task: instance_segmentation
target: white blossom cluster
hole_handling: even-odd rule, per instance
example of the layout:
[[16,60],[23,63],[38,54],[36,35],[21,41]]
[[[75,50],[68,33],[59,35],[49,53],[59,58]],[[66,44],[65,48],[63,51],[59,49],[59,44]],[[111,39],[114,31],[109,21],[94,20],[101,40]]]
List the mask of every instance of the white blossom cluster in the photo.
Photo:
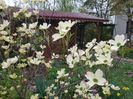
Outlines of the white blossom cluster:
[[[47,94],[47,96],[55,96],[55,95],[60,93],[60,91],[63,91],[63,93],[68,93],[68,90],[65,88],[68,87],[69,83],[67,80],[69,79],[69,73],[64,73],[66,72],[64,68],[58,71],[57,72],[57,76],[55,80],[55,84],[51,84],[49,87],[48,86],[46,90],[45,90]],[[59,90],[58,91],[58,89],[59,89]]]
[[[89,65],[91,67],[95,65],[100,65],[104,64],[108,66],[112,66],[112,60],[113,60],[112,56],[112,52],[114,51],[118,51],[119,48],[125,44],[127,40],[125,39],[124,35],[117,35],[114,40],[109,40],[108,42],[106,41],[102,41],[98,43],[97,44],[96,39],[92,40],[93,41],[86,44],[86,48],[85,50],[81,50],[77,49],[77,45],[76,45],[71,48],[67,50],[70,51],[70,55],[69,53],[66,58],[67,63],[69,66],[69,68],[74,68],[74,66],[75,64],[81,62],[79,61],[84,61],[85,63],[85,65]],[[93,60],[92,58],[93,56]]]
[[53,41],[56,41],[66,36],[66,35],[70,30],[72,26],[76,23],[78,22],[74,21],[73,22],[71,20],[67,21],[63,21],[65,22],[61,21],[58,23],[58,27],[55,28],[60,32],[58,33],[54,33],[56,34],[52,35]]

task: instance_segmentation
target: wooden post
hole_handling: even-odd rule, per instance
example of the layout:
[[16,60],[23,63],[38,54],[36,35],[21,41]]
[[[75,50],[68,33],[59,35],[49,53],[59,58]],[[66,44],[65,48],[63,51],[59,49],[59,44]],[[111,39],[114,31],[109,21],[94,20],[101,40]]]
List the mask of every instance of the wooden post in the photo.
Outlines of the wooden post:
[[84,39],[85,25],[87,24],[83,23],[79,23],[78,26],[77,35],[77,39],[78,47],[82,49],[84,46]]
[[96,29],[97,39],[98,43],[101,39],[101,35],[102,29],[101,25],[102,23],[97,22],[96,25],[97,28]]
[[15,22],[14,18],[13,20],[13,15],[14,11],[12,7],[11,9],[9,6],[7,13],[8,13],[8,19],[10,22],[10,32],[12,33],[16,31]]

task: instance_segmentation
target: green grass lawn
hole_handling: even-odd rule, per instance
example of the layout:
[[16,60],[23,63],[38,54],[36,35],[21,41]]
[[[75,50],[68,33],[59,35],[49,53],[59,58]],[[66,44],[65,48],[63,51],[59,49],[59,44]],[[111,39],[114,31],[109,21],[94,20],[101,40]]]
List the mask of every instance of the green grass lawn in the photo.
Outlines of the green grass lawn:
[[133,76],[131,77],[130,77],[125,73],[128,72],[133,72],[133,63],[129,63],[125,62],[127,63],[121,63],[116,67],[112,69],[110,69],[108,77],[109,81],[114,84],[119,85],[121,87],[125,87],[123,86],[129,87],[130,90],[126,92],[126,98],[124,99],[133,99]]

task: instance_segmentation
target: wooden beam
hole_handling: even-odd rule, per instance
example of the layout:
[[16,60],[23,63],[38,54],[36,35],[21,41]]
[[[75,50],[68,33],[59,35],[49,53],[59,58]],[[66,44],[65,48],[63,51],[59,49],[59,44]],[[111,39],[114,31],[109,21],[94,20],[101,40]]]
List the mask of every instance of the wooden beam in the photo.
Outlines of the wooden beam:
[[96,25],[96,32],[97,38],[96,36],[98,43],[101,39],[102,27],[102,23],[101,22],[97,22]]
[[84,39],[85,29],[85,25],[87,24],[83,23],[79,23],[78,26],[77,35],[77,39],[78,47],[82,49],[84,46]]

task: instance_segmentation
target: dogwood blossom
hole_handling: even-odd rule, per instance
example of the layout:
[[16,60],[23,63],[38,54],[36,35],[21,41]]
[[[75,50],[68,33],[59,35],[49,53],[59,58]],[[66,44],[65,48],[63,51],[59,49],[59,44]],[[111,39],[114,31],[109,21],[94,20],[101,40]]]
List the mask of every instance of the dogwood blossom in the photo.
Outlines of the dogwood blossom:
[[126,45],[124,44],[128,41],[127,40],[124,35],[116,35],[114,39],[115,40],[109,40],[109,42],[107,43],[111,44],[111,49],[117,51],[119,47],[124,46],[122,45]]
[[7,68],[11,65],[9,63],[5,62],[4,62],[1,64],[3,69]]
[[29,24],[29,29],[35,29],[37,26],[38,22],[34,22],[34,23]]
[[97,55],[97,59],[96,64],[105,64],[109,66],[112,66],[113,57],[112,59],[111,54],[106,54],[104,55],[100,54],[102,55]]
[[30,63],[35,65],[39,65],[41,62],[42,61],[37,58],[28,58]]
[[43,56],[44,52],[39,52],[41,51],[37,52],[36,53],[36,57],[39,59],[44,59],[44,54]]
[[0,34],[4,36],[8,35],[8,32],[6,31],[0,31]]
[[[45,89],[45,90],[47,94],[47,95],[52,96],[56,95],[55,94],[55,92],[51,89],[53,89],[55,85],[53,84],[50,85],[50,86]],[[52,93],[52,91],[53,91],[53,92]]]
[[14,56],[16,57],[10,58],[9,58],[5,61],[7,62],[4,62],[1,64],[3,69],[5,69],[9,67],[10,65],[14,64],[18,61],[18,57]]
[[105,78],[103,78],[103,73],[99,68],[95,73],[95,74],[89,71],[87,72],[85,76],[89,81],[88,80],[88,84],[91,88],[93,85],[98,85],[102,86],[107,82]]
[[91,40],[93,41],[87,43],[86,46],[89,51],[96,43],[96,39]]
[[18,65],[17,63],[17,68],[23,68],[27,66],[29,64],[23,63],[19,63]]
[[107,41],[100,41],[93,49],[95,50],[96,54],[99,54],[100,55],[104,53],[104,52],[103,48],[107,45],[106,42]]
[[1,25],[0,23],[0,31],[5,29],[7,26],[8,28],[8,26],[10,22],[6,20],[5,19]]
[[92,56],[92,54],[90,52],[90,47],[86,49],[85,52],[85,56],[83,56],[82,55],[81,60],[85,61],[85,64],[90,66],[91,68],[93,66],[91,60],[90,60]]
[[11,36],[2,36],[1,35],[0,40],[3,40],[9,43],[14,43],[13,37]]
[[106,86],[104,87],[103,88],[102,86],[103,94],[107,95],[111,95],[110,88],[111,87]]
[[18,57],[16,56],[12,58],[8,58],[7,61],[7,62],[11,64],[15,64],[18,60]]
[[70,30],[72,26],[77,22],[75,21],[71,22],[70,20],[68,21],[63,21],[65,22],[61,21],[60,20],[58,27],[55,29],[59,30],[59,33],[54,34],[52,35],[53,41],[56,41],[66,36],[66,35]]
[[36,95],[33,95],[29,98],[32,99],[39,99],[39,94],[34,94]]
[[67,63],[69,66],[69,68],[73,68],[76,62],[77,61],[74,61],[73,57],[70,53],[69,55],[67,55],[66,59]]
[[27,29],[27,25],[24,23],[22,23],[22,26],[17,29],[19,32],[22,32],[26,30]]
[[32,44],[29,43],[21,45],[19,51],[21,54],[25,54],[27,50],[32,46],[30,45]]
[[19,32],[21,32],[21,36],[29,35],[28,36],[28,37],[32,37],[33,34],[35,34],[35,30],[37,26],[38,22],[35,22],[28,25],[30,26],[28,26],[24,23],[21,24],[23,25],[16,30]]
[[40,46],[41,49],[45,49],[47,47],[44,45],[40,45]]
[[109,84],[110,87],[114,90],[120,90],[120,87],[118,86],[112,85],[114,84]]
[[22,14],[26,17],[30,17],[32,13],[30,12],[28,12],[27,8],[23,8],[19,9],[19,11],[13,13],[13,17],[16,18],[21,14]]
[[77,44],[73,46],[69,49],[67,50],[70,51],[73,55],[76,51],[77,52],[78,49]]
[[14,74],[9,75],[10,78],[14,79],[18,78],[17,77],[16,73],[12,73]]
[[52,59],[56,59],[59,58],[59,54],[52,53],[54,54],[52,54]]
[[14,12],[13,15],[14,18],[17,18],[19,16],[19,12]]
[[70,74],[67,73],[66,75],[65,70],[66,69],[62,69],[59,71],[57,71],[57,79],[68,76]]
[[43,23],[43,25],[40,25],[39,28],[41,30],[47,30],[51,25],[52,24]]
[[4,46],[0,47],[4,49],[6,50],[9,49],[10,45],[6,45]]
[[77,48],[77,45],[75,45],[69,49],[67,50],[71,53],[70,54],[66,56],[66,59],[68,66],[69,64],[69,68],[73,68],[76,63],[78,63],[82,58],[82,61],[84,57],[83,56],[85,53],[86,52]]
[[[81,85],[77,85],[75,86],[76,88],[75,92],[78,93],[79,96],[83,96],[84,98],[88,98],[90,94],[88,94],[88,91],[90,91],[90,87],[85,81],[81,81],[80,84]],[[77,96],[76,93],[75,95]],[[76,97],[75,96],[75,98],[76,98]]]
[[92,95],[91,93],[91,98],[89,99],[103,99],[98,95],[100,94]]

